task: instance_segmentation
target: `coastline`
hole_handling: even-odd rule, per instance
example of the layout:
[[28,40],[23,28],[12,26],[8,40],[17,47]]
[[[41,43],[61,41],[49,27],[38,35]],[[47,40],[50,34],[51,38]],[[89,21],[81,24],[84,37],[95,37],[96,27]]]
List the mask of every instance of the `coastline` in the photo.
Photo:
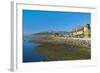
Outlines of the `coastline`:
[[45,40],[40,39],[42,40],[31,40],[30,42],[38,43],[43,44],[49,43],[50,44],[64,44],[75,47],[76,45],[78,47],[91,48],[91,39],[89,38],[65,38],[53,37],[54,38],[50,38]]

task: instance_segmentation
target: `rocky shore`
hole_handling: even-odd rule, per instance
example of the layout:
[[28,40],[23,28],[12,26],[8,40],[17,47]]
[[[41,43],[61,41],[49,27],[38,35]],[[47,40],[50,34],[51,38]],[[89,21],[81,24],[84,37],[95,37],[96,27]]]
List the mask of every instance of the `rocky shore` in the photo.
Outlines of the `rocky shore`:
[[56,38],[51,38],[47,40],[31,40],[31,42],[39,43],[44,44],[48,43],[53,44],[64,44],[75,47],[75,46],[78,47],[91,48],[91,42],[90,38],[64,38],[54,37]]

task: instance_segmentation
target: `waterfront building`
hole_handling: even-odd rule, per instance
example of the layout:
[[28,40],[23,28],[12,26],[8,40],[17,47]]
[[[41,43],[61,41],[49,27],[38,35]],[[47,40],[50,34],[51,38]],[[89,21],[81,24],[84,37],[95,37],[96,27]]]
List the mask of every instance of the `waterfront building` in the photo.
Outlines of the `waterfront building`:
[[90,38],[91,36],[91,29],[90,24],[87,24],[83,26],[75,29],[75,30],[70,33],[72,33],[72,37],[77,38]]

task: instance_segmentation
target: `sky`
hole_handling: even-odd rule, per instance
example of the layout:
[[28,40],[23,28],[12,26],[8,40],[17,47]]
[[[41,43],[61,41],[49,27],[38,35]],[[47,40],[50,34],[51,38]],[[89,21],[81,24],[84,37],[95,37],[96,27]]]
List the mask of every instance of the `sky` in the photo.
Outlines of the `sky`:
[[91,15],[90,13],[76,12],[68,12],[52,11],[48,11],[32,10],[23,10],[23,30],[24,34],[29,34],[42,32],[49,31],[71,31],[77,27],[79,26],[83,26],[85,24],[91,24]]

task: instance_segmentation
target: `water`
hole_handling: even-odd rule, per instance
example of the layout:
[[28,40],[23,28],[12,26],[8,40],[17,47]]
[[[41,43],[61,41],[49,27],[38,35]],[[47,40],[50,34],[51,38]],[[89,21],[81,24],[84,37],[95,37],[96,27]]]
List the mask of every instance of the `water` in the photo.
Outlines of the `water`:
[[42,61],[46,60],[46,57],[41,54],[36,50],[38,48],[35,48],[41,44],[32,43],[27,40],[25,40],[23,44],[23,62],[35,62]]
[[[58,44],[54,43],[56,44],[44,43],[46,44],[42,43],[40,44],[38,43],[30,42],[30,39],[32,41],[33,40],[37,40],[42,39],[40,38],[24,38],[23,43],[23,62],[26,62],[24,63],[29,62],[33,62],[46,61],[50,61],[65,60],[75,60],[86,59],[90,59],[91,57],[91,49],[87,48],[84,48],[72,47],[65,44]],[[45,38],[41,38],[43,39],[45,39]]]

